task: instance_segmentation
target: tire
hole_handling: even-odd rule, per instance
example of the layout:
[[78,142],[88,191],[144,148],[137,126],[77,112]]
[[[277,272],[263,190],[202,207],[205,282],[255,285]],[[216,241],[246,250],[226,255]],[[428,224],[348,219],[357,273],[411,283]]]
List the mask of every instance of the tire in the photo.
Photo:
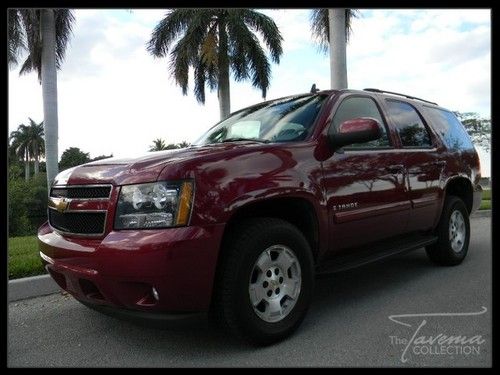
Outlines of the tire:
[[438,237],[438,241],[434,244],[426,247],[426,251],[429,258],[436,264],[443,266],[452,266],[460,264],[467,255],[470,237],[470,229],[469,214],[463,201],[459,198],[455,196],[446,196],[440,220],[436,229],[436,233]]
[[241,222],[232,228],[224,243],[215,281],[211,310],[211,317],[218,325],[245,340],[257,345],[266,345],[282,340],[294,332],[304,319],[311,300],[314,284],[314,271],[313,260],[309,244],[302,233],[293,225],[283,220],[272,218],[252,218]]

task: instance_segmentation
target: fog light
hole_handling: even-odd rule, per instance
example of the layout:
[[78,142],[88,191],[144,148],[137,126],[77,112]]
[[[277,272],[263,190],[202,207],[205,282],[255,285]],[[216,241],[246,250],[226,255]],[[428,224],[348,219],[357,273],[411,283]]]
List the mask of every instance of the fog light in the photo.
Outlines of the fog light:
[[152,292],[153,296],[157,302],[158,300],[159,302],[159,295],[156,289],[154,288],[156,287],[152,287]]

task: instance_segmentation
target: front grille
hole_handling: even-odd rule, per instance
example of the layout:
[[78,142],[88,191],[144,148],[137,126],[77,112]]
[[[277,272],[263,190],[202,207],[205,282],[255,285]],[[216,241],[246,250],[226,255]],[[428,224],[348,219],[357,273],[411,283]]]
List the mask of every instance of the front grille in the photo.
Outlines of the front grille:
[[52,226],[58,230],[70,233],[92,235],[98,235],[103,233],[104,229],[106,216],[105,212],[77,212],[79,211],[61,213],[55,210],[49,209],[49,221]]
[[67,187],[52,187],[50,196],[54,197],[63,198],[86,199],[106,199],[110,197],[111,186],[105,186],[85,187],[81,186],[77,187],[65,186]]

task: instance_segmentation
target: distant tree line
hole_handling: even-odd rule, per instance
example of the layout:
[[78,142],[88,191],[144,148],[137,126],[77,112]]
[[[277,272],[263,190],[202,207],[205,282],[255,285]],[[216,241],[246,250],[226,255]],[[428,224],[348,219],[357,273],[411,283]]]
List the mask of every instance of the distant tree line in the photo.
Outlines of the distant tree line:
[[89,154],[81,150],[77,147],[70,147],[63,152],[60,159],[59,164],[59,168],[61,171],[70,168],[93,161],[95,161],[108,158],[113,157],[113,154],[107,155],[101,155],[94,158],[90,158]]
[[454,113],[462,123],[470,136],[475,145],[480,147],[487,151],[489,151],[491,147],[491,119],[482,117],[476,112],[461,112],[455,111]]
[[149,148],[149,152],[158,151],[185,148],[189,146],[190,145],[188,142],[184,141],[181,142],[176,144],[172,143],[168,144],[161,138],[156,138],[158,139],[154,139],[152,144]]

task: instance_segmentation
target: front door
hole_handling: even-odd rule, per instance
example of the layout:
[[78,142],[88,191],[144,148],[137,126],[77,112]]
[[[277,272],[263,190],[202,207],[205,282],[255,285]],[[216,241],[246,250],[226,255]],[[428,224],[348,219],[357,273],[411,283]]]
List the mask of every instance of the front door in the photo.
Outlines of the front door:
[[355,144],[337,151],[323,163],[324,178],[323,183],[326,196],[329,216],[329,227],[330,255],[355,247],[394,237],[405,232],[409,216],[410,204],[406,180],[405,168],[401,160],[401,150],[394,147],[394,141],[387,127],[387,123],[374,99],[368,96],[352,95],[343,99],[335,112],[329,131],[334,131],[344,121],[360,117],[370,117],[376,119],[383,126],[383,136],[377,140],[361,144]]

